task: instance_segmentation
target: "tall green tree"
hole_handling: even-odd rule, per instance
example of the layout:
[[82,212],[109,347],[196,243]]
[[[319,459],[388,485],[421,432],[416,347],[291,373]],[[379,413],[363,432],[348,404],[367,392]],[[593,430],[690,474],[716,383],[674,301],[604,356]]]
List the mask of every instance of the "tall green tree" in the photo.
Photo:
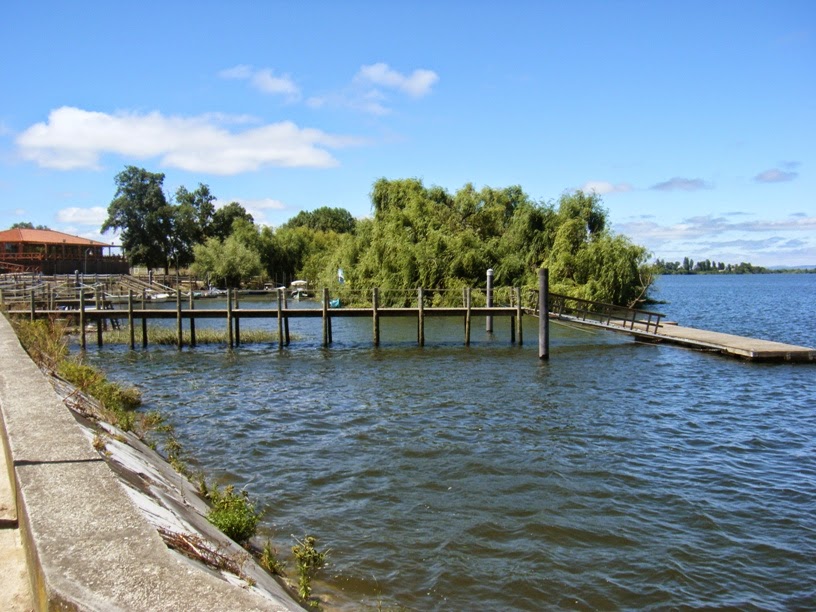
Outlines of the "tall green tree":
[[237,220],[242,220],[252,224],[254,220],[251,214],[247,212],[243,206],[237,202],[231,202],[225,206],[216,210],[212,216],[212,222],[207,235],[224,240],[233,233],[233,223]]
[[213,235],[213,219],[215,211],[214,201],[216,197],[211,194],[209,186],[200,183],[197,189],[191,192],[183,186],[179,187],[175,195],[176,206],[173,211],[173,227],[171,237],[171,241],[176,258],[176,262],[180,267],[188,266],[194,260],[193,249],[195,244],[202,243],[209,237]]
[[374,184],[371,195],[374,219],[358,222],[355,235],[340,242],[336,253],[327,258],[321,278],[328,283],[341,266],[349,287],[380,287],[385,293],[410,297],[418,286],[443,290],[437,294],[458,297],[462,286],[483,287],[486,269],[493,267],[497,283],[507,286],[535,286],[538,269],[544,265],[550,267],[550,280],[554,291],[600,301],[627,304],[637,300],[651,281],[646,250],[607,229],[607,214],[598,195],[579,192],[564,194],[556,205],[532,201],[518,186],[502,189],[484,188],[477,191],[470,183],[453,195],[438,187],[427,188],[417,179],[381,180]]
[[311,211],[301,211],[294,217],[285,223],[284,226],[289,228],[304,227],[319,231],[341,233],[353,233],[356,225],[356,221],[350,212],[342,208],[333,208],[324,206]]
[[124,170],[114,177],[117,188],[114,198],[108,207],[108,216],[101,228],[102,233],[111,229],[120,231],[121,242],[124,252],[132,264],[143,265],[151,269],[164,268],[166,272],[176,253],[172,238],[174,219],[174,210],[167,200],[163,191],[164,174],[147,172],[143,169],[128,165]]
[[209,274],[211,282],[226,287],[239,287],[241,282],[259,274],[262,268],[259,252],[246,245],[238,236],[232,235],[223,241],[215,237],[211,237],[203,244],[197,244],[194,248],[194,262],[191,270],[198,275]]

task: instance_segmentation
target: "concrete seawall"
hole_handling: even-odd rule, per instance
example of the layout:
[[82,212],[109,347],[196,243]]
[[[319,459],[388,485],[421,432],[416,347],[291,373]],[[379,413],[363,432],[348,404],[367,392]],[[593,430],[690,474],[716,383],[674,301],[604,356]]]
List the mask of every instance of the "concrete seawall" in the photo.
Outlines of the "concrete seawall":
[[6,441],[6,459],[32,590],[35,610],[302,610],[281,588],[280,593],[263,596],[225,581],[217,573],[202,569],[170,549],[131,500],[120,481],[97,451],[41,371],[25,353],[6,318],[0,315],[0,433]]

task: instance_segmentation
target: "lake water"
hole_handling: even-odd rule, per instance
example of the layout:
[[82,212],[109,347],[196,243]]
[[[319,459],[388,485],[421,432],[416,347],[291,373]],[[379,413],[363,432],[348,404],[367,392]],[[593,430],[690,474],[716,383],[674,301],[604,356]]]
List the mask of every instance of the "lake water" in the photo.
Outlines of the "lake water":
[[[194,467],[223,483],[245,487],[265,512],[263,530],[286,557],[296,535],[315,534],[330,563],[315,591],[345,609],[496,610],[663,608],[814,609],[816,602],[816,368],[813,364],[754,364],[670,346],[636,344],[626,336],[551,325],[551,360],[537,359],[536,321],[525,319],[525,346],[510,346],[508,319],[496,318],[494,337],[485,336],[483,320],[474,322],[473,344],[464,348],[462,321],[428,318],[425,348],[417,348],[414,321],[383,318],[382,345],[374,349],[369,319],[336,319],[332,348],[320,348],[320,320],[293,320],[290,327],[301,337],[285,350],[266,345],[185,349],[155,347],[131,352],[121,347],[90,348],[87,355],[116,379],[136,383],[143,391],[146,407],[167,413]],[[664,302],[649,307],[682,324],[816,347],[816,274],[802,275],[662,277],[652,295]]]

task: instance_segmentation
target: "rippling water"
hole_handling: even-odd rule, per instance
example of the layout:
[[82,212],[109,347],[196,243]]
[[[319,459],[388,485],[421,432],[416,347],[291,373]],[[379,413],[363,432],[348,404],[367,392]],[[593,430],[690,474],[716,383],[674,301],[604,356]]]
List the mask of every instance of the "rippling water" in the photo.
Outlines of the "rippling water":
[[[335,319],[333,348],[319,347],[319,320],[292,321],[301,338],[283,352],[275,346],[245,346],[231,353],[221,346],[178,350],[156,347],[130,353],[119,346],[88,351],[113,377],[138,383],[149,407],[168,413],[188,454],[208,475],[246,487],[266,511],[264,529],[284,552],[292,545],[291,535],[316,534],[319,548],[331,548],[324,590],[342,593],[336,603],[349,609],[380,605],[420,610],[499,610],[661,608],[816,608],[816,369],[812,364],[753,364],[673,347],[635,344],[625,336],[552,326],[550,362],[538,361],[534,320],[525,320],[525,346],[510,346],[506,319],[497,319],[494,339],[478,332],[471,347],[462,347],[462,323],[452,319],[429,319],[424,349],[415,347],[416,325],[408,320],[384,319],[382,347],[373,349],[368,319]],[[652,307],[680,323],[815,346],[816,275],[766,277],[669,277],[661,279],[656,297],[669,302]]]

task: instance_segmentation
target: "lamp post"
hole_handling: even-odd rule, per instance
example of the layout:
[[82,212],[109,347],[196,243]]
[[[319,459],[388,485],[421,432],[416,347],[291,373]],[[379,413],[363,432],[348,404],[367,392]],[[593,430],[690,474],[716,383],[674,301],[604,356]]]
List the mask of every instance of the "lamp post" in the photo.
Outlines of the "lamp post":
[[87,259],[88,255],[92,253],[92,249],[88,248],[84,253],[85,257],[84,258],[84,267],[83,276],[88,274],[87,273]]

